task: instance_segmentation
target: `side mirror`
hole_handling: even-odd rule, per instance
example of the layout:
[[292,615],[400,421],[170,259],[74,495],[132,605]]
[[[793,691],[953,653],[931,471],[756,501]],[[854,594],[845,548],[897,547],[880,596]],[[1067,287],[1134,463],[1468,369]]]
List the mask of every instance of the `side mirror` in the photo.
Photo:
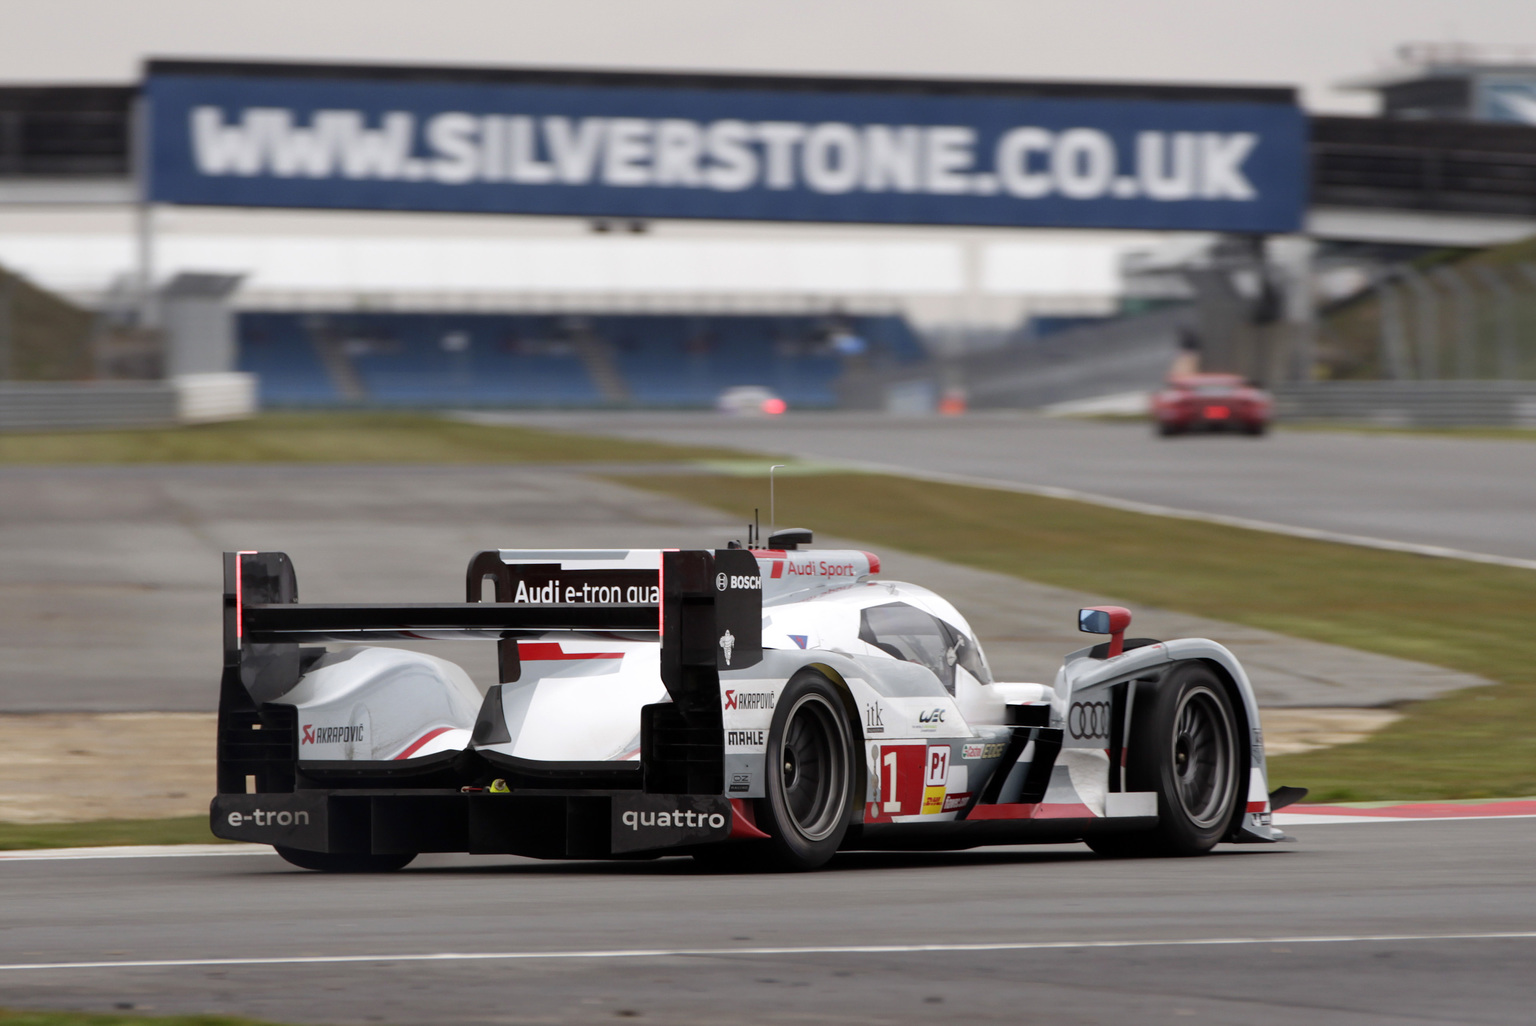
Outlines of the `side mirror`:
[[1111,635],[1107,657],[1114,657],[1122,654],[1124,634],[1131,621],[1131,612],[1123,607],[1109,606],[1082,608],[1079,613],[1079,630],[1086,633]]

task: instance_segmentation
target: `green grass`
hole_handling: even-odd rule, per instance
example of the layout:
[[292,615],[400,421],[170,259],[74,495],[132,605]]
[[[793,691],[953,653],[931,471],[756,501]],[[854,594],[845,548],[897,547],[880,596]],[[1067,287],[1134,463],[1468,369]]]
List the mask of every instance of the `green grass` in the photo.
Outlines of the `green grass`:
[[265,1026],[261,1022],[247,1018],[213,1014],[173,1015],[168,1016],[71,1011],[0,1009],[0,1026]]
[[106,820],[72,823],[49,823],[33,824],[0,822],[0,850],[87,847],[115,845],[147,845],[209,843],[222,842],[211,833],[207,815],[175,818],[134,820]]
[[[1310,787],[1314,801],[1397,800],[1523,796],[1536,789],[1536,572],[1347,546],[1183,520],[1148,516],[1068,501],[878,475],[785,476],[778,481],[778,508],[820,531],[1051,584],[1113,595],[1128,603],[1152,605],[1470,672],[1497,681],[1499,685],[1412,705],[1404,718],[1364,742],[1271,760],[1273,782]],[[620,481],[708,505],[745,520],[762,489],[725,476],[654,476]]]
[[594,437],[515,426],[487,426],[451,420],[430,414],[381,412],[367,413],[269,413],[244,421],[160,429],[0,434],[0,464],[248,463],[259,462],[338,463],[524,463],[678,461],[713,458],[740,459],[739,451]]

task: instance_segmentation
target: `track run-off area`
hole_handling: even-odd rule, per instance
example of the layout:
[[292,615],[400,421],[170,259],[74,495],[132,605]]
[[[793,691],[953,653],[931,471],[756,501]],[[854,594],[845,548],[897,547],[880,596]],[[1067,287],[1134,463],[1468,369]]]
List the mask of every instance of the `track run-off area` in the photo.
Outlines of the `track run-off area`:
[[1536,443],[1514,440],[1371,432],[1281,430],[1261,438],[1217,434],[1158,439],[1146,423],[1071,420],[1018,412],[979,413],[958,417],[905,417],[850,413],[792,413],[776,418],[726,418],[714,413],[498,413],[465,415],[483,423],[500,422],[678,444],[733,447],[828,464],[1077,499],[1145,513],[1182,516],[1309,537],[1536,568]]
[[0,963],[0,994],[7,1005],[236,1013],[289,1022],[601,1022],[626,1017],[673,1023],[909,1020],[920,1009],[941,1019],[967,1022],[1529,1023],[1528,965],[1536,953],[1536,894],[1528,884],[1536,808],[1470,805],[1424,812],[1472,817],[1405,821],[1416,809],[1342,810],[1287,817],[1295,841],[1275,846],[1223,846],[1207,858],[1107,861],[1074,844],[936,853],[846,853],[821,872],[799,875],[715,874],[684,858],[612,863],[543,863],[511,857],[425,856],[395,876],[326,876],[295,870],[262,848],[14,853],[0,860],[0,890],[7,913]]

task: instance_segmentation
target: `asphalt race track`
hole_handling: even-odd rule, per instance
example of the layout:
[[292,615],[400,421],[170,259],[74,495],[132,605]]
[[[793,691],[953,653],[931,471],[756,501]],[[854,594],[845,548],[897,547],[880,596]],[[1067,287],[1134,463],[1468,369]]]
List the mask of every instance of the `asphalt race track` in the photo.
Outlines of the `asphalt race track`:
[[1072,421],[1018,413],[972,415],[959,418],[901,418],[872,414],[791,414],[781,418],[732,419],[713,414],[518,414],[504,416],[522,423],[688,444],[726,446],[812,458],[869,462],[916,470],[1075,490],[1166,507],[1522,559],[1536,559],[1536,445],[1518,441],[1335,432],[1281,431],[1261,439],[1216,434],[1157,439],[1144,423]]
[[[220,1012],[297,1022],[476,1023],[600,1023],[626,1019],[663,1023],[1171,1023],[1272,1024],[1530,1023],[1536,908],[1529,867],[1536,819],[1296,825],[1296,844],[1224,848],[1201,860],[1108,861],[1077,845],[922,854],[849,854],[814,875],[707,875],[685,858],[623,863],[539,863],[513,858],[427,857],[395,877],[335,877],[293,870],[272,855],[1,861],[0,1005]],[[167,961],[198,963],[118,968],[67,963]]]

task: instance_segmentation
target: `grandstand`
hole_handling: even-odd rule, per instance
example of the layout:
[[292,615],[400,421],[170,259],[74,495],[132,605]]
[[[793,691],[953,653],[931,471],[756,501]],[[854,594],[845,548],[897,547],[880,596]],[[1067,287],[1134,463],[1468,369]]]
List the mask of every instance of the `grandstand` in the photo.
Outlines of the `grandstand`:
[[264,407],[311,407],[332,405],[586,407],[604,406],[705,407],[726,387],[764,384],[798,409],[836,405],[835,383],[849,371],[916,364],[926,352],[905,319],[899,316],[799,315],[520,314],[347,312],[343,313],[247,312],[238,316],[239,369],[259,374]]

